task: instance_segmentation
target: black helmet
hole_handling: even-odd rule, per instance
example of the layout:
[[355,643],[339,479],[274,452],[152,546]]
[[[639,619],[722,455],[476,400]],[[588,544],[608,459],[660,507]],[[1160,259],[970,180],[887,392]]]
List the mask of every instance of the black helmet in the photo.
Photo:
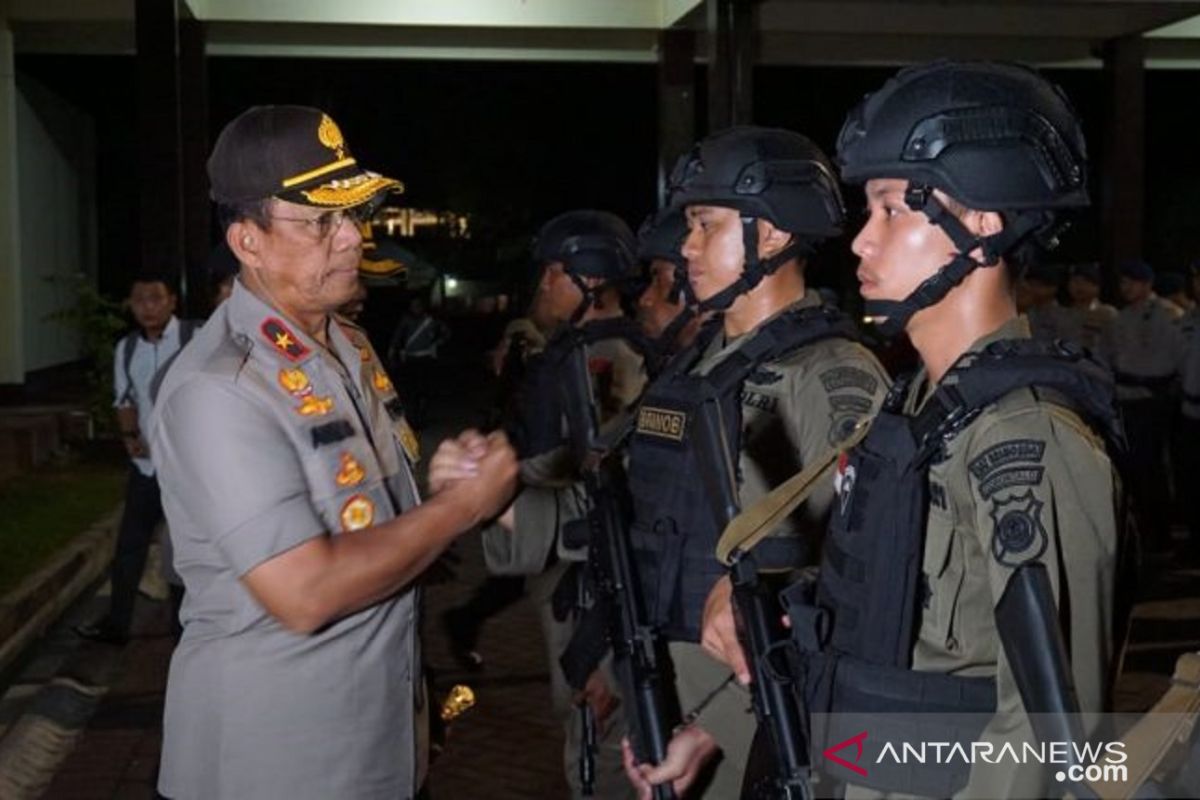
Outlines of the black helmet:
[[[806,137],[787,130],[747,126],[720,131],[701,141],[675,165],[669,184],[669,206],[680,210],[690,205],[710,205],[736,208],[742,216],[746,262],[736,283],[698,304],[700,310],[722,310],[792,258],[810,253],[817,242],[841,234],[844,210],[837,178],[828,158]],[[759,259],[756,218],[770,221],[778,229],[793,234],[792,242],[781,252],[767,259]]]
[[[850,113],[839,136],[837,154],[844,181],[859,184],[873,178],[907,179],[906,203],[946,231],[958,250],[956,257],[902,301],[867,301],[867,314],[887,317],[884,333],[897,333],[917,310],[936,304],[975,267],[993,265],[1034,238],[1047,247],[1054,246],[1056,210],[1087,206],[1086,145],[1076,113],[1062,91],[1029,68],[1010,63],[941,61],[903,69]],[[1005,229],[992,236],[976,237],[932,195],[935,188],[972,209],[1001,213]],[[967,255],[978,248],[984,253],[982,262]]]
[[840,234],[844,216],[843,204],[835,171],[826,156],[806,137],[788,130],[745,126],[721,131],[703,140],[677,163],[670,180],[670,204],[678,209],[688,205],[714,205],[735,208],[747,217],[767,219],[779,229],[809,240],[830,238]]
[[[575,324],[582,318],[589,305],[599,302],[599,289],[612,285],[625,296],[638,278],[637,242],[626,222],[610,212],[595,210],[574,210],[558,215],[543,225],[534,242],[533,257],[538,266],[560,261],[566,273],[583,294],[583,300],[572,316],[571,323]],[[599,285],[589,286],[583,278],[601,278]]]
[[688,231],[686,219],[680,209],[673,207],[667,207],[647,217],[639,228],[637,236],[637,255],[639,259],[646,262],[657,259],[670,261],[678,266],[686,266],[686,261],[681,252],[682,245]]
[[538,265],[556,261],[562,262],[567,273],[573,276],[599,278],[612,282],[624,280],[635,270],[637,243],[628,225],[618,217],[610,212],[595,210],[574,210],[558,215],[543,225],[534,242],[533,256]]
[[988,211],[1077,207],[1088,205],[1086,182],[1086,146],[1077,115],[1062,91],[1029,68],[1009,63],[961,63],[943,61],[902,70],[851,112],[839,136],[836,154],[846,183],[860,183],[876,177],[898,178],[939,189],[972,209]]

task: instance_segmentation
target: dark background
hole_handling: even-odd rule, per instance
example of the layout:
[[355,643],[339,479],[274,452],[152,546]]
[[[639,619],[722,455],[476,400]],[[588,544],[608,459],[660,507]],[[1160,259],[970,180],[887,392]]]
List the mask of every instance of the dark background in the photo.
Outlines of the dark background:
[[[527,242],[542,220],[573,207],[610,208],[635,227],[656,204],[657,66],[544,63],[213,58],[208,61],[209,141],[235,115],[253,103],[296,103],[320,106],[338,121],[361,165],[405,181],[404,205],[471,213],[473,238],[465,248],[431,259],[463,276],[521,278]],[[136,77],[133,57],[17,56],[17,73],[34,78],[91,113],[96,120],[101,289],[119,296],[138,267]],[[1191,115],[1192,100],[1200,94],[1200,71],[1147,71],[1145,256],[1159,271],[1179,271],[1200,253],[1199,163]],[[760,66],[755,70],[755,122],[801,131],[829,151],[848,109],[895,71],[886,69]],[[1092,190],[1096,197],[1103,174],[1104,74],[1097,69],[1047,72],[1066,90],[1082,116],[1092,155]],[[1079,217],[1055,258],[1065,262],[1096,259],[1100,237],[1094,212]],[[842,287],[848,278],[849,248],[830,243],[813,264],[814,283]],[[863,201],[851,191],[847,196],[853,230]],[[697,98],[704,99],[704,69],[697,67]],[[697,135],[703,133],[703,101],[698,103]]]

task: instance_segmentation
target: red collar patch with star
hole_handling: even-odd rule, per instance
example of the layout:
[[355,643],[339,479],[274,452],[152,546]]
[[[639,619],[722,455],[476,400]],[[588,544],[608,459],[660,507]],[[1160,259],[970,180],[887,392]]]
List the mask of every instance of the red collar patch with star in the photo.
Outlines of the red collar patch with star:
[[279,352],[291,361],[299,361],[303,359],[310,353],[310,349],[300,341],[299,337],[295,334],[280,320],[276,318],[267,318],[261,325],[260,330],[271,345]]

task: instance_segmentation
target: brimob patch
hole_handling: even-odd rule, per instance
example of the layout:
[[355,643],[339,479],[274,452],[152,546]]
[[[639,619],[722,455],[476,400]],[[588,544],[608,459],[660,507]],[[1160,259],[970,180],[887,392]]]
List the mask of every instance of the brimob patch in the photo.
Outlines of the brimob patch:
[[1001,470],[992,474],[979,484],[979,493],[984,500],[989,499],[998,492],[1018,486],[1037,486],[1041,484],[1044,474],[1044,467],[1038,466],[1020,466]]
[[970,462],[969,469],[976,479],[981,481],[998,468],[1017,462],[1041,463],[1045,450],[1045,442],[1041,440],[1023,439],[1015,439],[1000,443],[988,449]]
[[688,417],[685,413],[673,409],[647,406],[643,406],[639,409],[636,430],[638,434],[678,442],[682,442],[686,434]]
[[1030,490],[1022,495],[994,502],[990,514],[994,524],[991,546],[992,554],[997,563],[1014,569],[1024,563],[1040,558],[1045,551],[1048,543],[1048,536],[1040,520],[1040,515],[1043,505]]

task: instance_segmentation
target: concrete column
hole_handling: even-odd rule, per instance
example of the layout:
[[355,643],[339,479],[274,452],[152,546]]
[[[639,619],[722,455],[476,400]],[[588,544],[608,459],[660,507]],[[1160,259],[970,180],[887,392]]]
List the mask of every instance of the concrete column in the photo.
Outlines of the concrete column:
[[711,132],[734,125],[751,123],[753,118],[753,69],[756,53],[756,9],[753,0],[706,0],[708,47],[708,131]]
[[19,225],[19,195],[17,137],[17,93],[13,55],[13,35],[6,18],[0,16],[0,384],[23,384],[25,375],[22,296],[22,264]]
[[186,298],[188,290],[184,268],[183,205],[183,184],[180,123],[179,20],[177,0],[135,0],[138,98],[138,127],[141,271],[166,274],[176,279]]
[[1093,199],[1099,203],[1102,235],[1102,259],[1105,291],[1111,298],[1116,292],[1118,265],[1125,260],[1143,256],[1145,176],[1145,79],[1144,72],[1145,44],[1139,36],[1107,41],[1101,48],[1108,99],[1100,186]]
[[658,52],[658,124],[659,206],[665,202],[666,181],[678,157],[689,149],[695,139],[695,36],[691,30],[666,30],[659,35]]
[[189,17],[180,21],[181,152],[182,156],[184,259],[188,290],[185,306],[188,313],[195,318],[208,312],[210,279],[204,269],[210,246],[211,205],[209,200],[206,162],[209,152],[208,121],[208,94],[205,45],[205,28],[202,22]]

